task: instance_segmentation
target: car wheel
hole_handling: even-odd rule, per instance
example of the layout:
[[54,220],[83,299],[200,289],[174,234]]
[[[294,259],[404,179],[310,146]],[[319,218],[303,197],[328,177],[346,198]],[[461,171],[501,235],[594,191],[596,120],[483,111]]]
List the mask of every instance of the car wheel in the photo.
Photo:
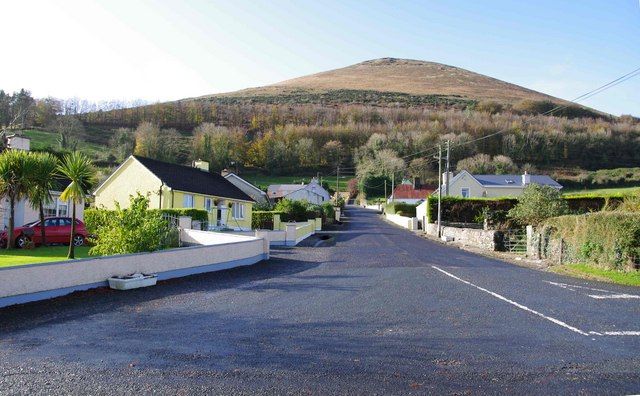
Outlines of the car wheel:
[[74,236],[73,241],[74,246],[80,246],[84,245],[85,241],[85,239],[81,234],[80,236],[79,234]]
[[21,249],[25,247],[30,241],[31,240],[27,237],[23,235],[21,235],[17,238],[16,239],[16,247]]

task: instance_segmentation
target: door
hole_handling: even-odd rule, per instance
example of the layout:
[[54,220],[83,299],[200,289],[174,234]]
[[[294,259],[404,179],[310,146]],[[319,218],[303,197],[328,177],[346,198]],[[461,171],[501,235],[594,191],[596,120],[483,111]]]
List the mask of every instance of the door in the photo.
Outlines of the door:
[[70,233],[71,233],[71,218],[58,218],[58,225],[55,229],[56,234],[56,238],[58,241],[58,243],[62,243],[67,244],[69,243],[71,237]]
[[[57,240],[56,233],[58,233],[58,218],[49,218],[45,219],[44,226],[45,231],[45,235],[47,243],[59,243]],[[35,233],[34,236],[34,241],[38,240],[38,243],[41,243],[40,238],[40,231],[39,226],[33,229]]]

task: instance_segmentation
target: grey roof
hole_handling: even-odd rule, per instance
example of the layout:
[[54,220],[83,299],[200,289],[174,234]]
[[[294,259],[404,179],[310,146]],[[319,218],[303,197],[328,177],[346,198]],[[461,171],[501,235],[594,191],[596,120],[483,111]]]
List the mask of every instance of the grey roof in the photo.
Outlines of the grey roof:
[[[522,175],[477,175],[473,174],[472,176],[482,185],[486,187],[496,187],[500,186],[507,187],[524,187]],[[536,184],[549,186],[560,189],[562,186],[550,177],[546,175],[530,175],[530,184]]]

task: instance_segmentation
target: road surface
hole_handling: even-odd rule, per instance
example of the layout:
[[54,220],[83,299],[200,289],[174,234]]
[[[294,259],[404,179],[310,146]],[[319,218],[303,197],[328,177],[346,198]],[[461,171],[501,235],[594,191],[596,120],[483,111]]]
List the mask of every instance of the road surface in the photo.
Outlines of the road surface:
[[519,267],[432,242],[382,221],[374,212],[349,207],[343,231],[337,232],[335,246],[273,250],[272,259],[254,266],[162,282],[156,287],[126,292],[99,290],[0,310],[0,394],[114,393],[253,394],[260,393],[289,394],[562,393],[613,394],[640,393],[640,289],[589,282]]

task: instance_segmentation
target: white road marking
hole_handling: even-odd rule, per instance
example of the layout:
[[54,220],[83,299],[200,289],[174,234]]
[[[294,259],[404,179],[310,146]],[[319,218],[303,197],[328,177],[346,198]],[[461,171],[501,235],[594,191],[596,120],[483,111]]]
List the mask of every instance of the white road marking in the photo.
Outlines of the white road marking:
[[640,295],[635,295],[623,293],[622,294],[618,294],[615,292],[609,290],[593,288],[584,286],[577,285],[573,285],[562,283],[547,281],[544,282],[563,288],[573,291],[577,291],[574,289],[581,289],[600,292],[609,293],[604,295],[600,294],[587,294],[587,296],[596,299],[640,299]]
[[576,333],[587,336],[592,335],[589,333],[581,330],[557,319],[543,314],[539,312],[509,299],[497,293],[491,291],[482,287],[476,285],[470,282],[460,278],[455,275],[448,272],[436,266],[431,265],[431,267],[450,277],[475,288],[489,294],[518,308],[531,313]]
[[604,335],[611,336],[640,336],[640,331],[609,331],[605,332],[600,332]]
[[636,295],[626,294],[611,294],[607,295],[587,295],[590,297],[596,299],[640,299],[640,296]]

